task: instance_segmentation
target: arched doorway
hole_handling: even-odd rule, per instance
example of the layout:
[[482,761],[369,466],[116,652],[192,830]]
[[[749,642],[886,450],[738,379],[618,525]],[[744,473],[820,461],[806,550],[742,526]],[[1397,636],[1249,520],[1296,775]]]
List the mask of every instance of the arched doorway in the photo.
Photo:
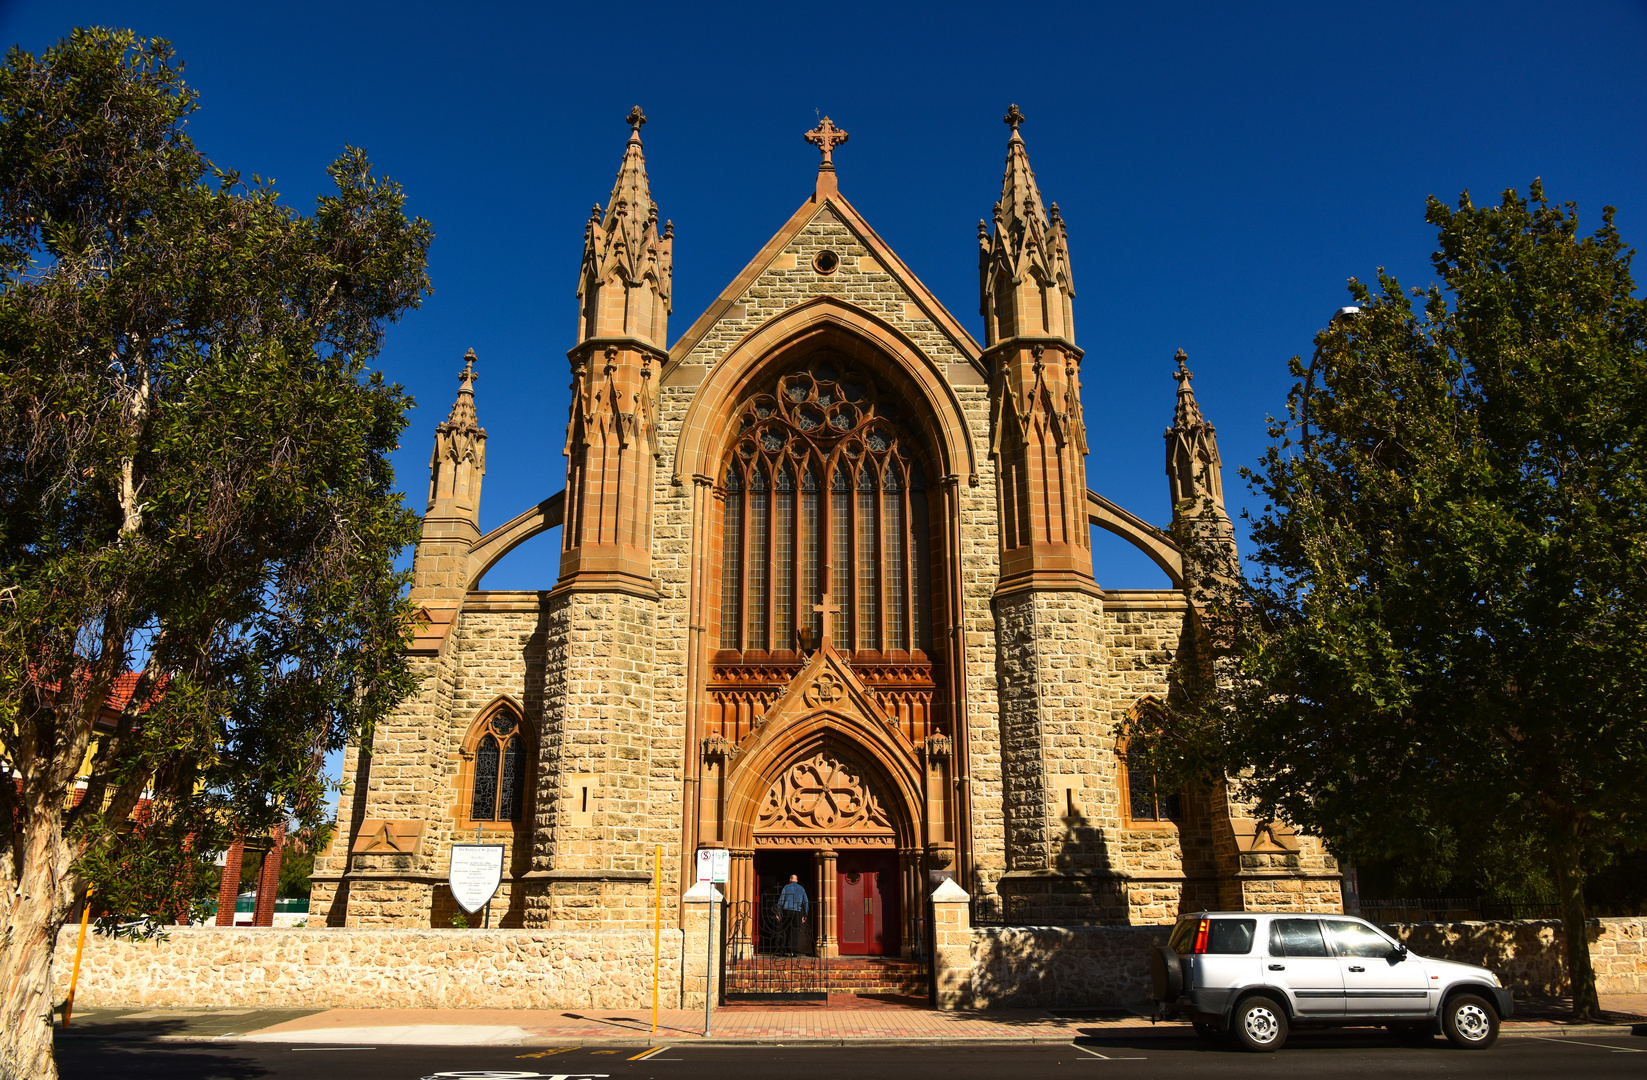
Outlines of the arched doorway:
[[[732,854],[728,901],[745,906],[754,951],[800,951],[819,956],[904,956],[919,947],[925,860],[921,840],[927,824],[923,809],[932,788],[918,753],[874,702],[872,694],[828,644],[805,665],[787,694],[768,712],[721,774],[724,799],[710,810]],[[804,893],[808,921],[801,931],[776,908],[791,876]]]

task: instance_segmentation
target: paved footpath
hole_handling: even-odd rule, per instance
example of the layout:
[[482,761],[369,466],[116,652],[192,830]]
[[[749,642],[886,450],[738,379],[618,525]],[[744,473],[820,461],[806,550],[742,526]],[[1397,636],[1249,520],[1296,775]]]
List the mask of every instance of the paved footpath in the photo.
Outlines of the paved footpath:
[[[779,1006],[738,1004],[715,1009],[709,1037],[704,1036],[702,1010],[660,1010],[655,1033],[650,1010],[465,1010],[369,1009],[274,1010],[238,1009],[83,1009],[75,1012],[70,1029],[59,1029],[58,1037],[234,1042],[400,1045],[494,1045],[564,1047],[610,1045],[819,1043],[827,1045],[987,1043],[1068,1043],[1071,1039],[1182,1034],[1184,1023],[1153,1024],[1140,1010],[993,1010],[986,1012],[938,1012],[909,999],[893,1000],[836,995],[826,1002]],[[1601,1000],[1611,1025],[1577,1025],[1560,1021],[1560,1003],[1517,1003],[1520,1017],[1503,1025],[1503,1036],[1647,1035],[1647,995],[1608,995]]]

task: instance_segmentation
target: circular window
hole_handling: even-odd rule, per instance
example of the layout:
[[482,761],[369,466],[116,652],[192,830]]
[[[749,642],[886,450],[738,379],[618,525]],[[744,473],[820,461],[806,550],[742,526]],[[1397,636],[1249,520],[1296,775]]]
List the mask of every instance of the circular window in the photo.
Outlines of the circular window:
[[846,880],[851,884],[855,885],[859,883],[861,876],[859,873],[853,872],[846,875]]
[[838,268],[839,258],[833,251],[825,250],[818,253],[813,262],[815,270],[821,274],[831,274]]

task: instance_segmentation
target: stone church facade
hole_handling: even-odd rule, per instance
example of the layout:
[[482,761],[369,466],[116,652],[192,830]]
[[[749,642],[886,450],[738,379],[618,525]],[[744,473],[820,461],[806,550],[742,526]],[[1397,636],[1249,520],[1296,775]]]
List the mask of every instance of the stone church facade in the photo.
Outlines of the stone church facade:
[[[820,956],[910,952],[932,886],[950,877],[973,897],[975,919],[1020,925],[1103,926],[1160,923],[1200,908],[1338,910],[1338,868],[1316,839],[1255,819],[1229,790],[1169,792],[1127,769],[1126,718],[1172,699],[1199,653],[1182,552],[1167,533],[1088,489],[1069,245],[1057,203],[1043,203],[1013,108],[1000,199],[979,231],[983,342],[975,341],[840,193],[832,153],[847,136],[826,119],[808,137],[823,153],[814,191],[710,307],[670,346],[672,235],[649,191],[637,109],[611,198],[589,218],[581,271],[564,489],[484,535],[478,525],[488,437],[478,421],[471,352],[449,418],[435,430],[428,509],[413,565],[420,622],[411,650],[423,687],[346,754],[338,833],[314,871],[312,921],[335,926],[448,927],[458,911],[445,883],[451,844],[479,839],[508,845],[504,881],[491,910],[499,925],[550,930],[649,930],[660,883],[666,927],[681,927],[697,850],[729,850],[728,901],[761,903],[794,875],[817,910],[810,947]],[[1181,362],[1167,445],[1167,492],[1175,516],[1223,505],[1217,444]],[[1093,580],[1089,526],[1126,537],[1166,571],[1173,589],[1107,590]],[[560,578],[544,591],[486,591],[483,574],[515,545],[560,525]]]

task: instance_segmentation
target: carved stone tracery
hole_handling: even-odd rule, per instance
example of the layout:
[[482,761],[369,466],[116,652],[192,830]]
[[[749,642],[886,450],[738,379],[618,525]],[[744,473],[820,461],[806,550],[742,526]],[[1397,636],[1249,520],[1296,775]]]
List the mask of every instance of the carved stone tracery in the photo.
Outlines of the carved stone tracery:
[[891,822],[879,799],[862,776],[861,769],[821,752],[788,768],[770,788],[762,802],[755,824],[756,830],[772,830],[839,833],[846,832],[891,831]]

